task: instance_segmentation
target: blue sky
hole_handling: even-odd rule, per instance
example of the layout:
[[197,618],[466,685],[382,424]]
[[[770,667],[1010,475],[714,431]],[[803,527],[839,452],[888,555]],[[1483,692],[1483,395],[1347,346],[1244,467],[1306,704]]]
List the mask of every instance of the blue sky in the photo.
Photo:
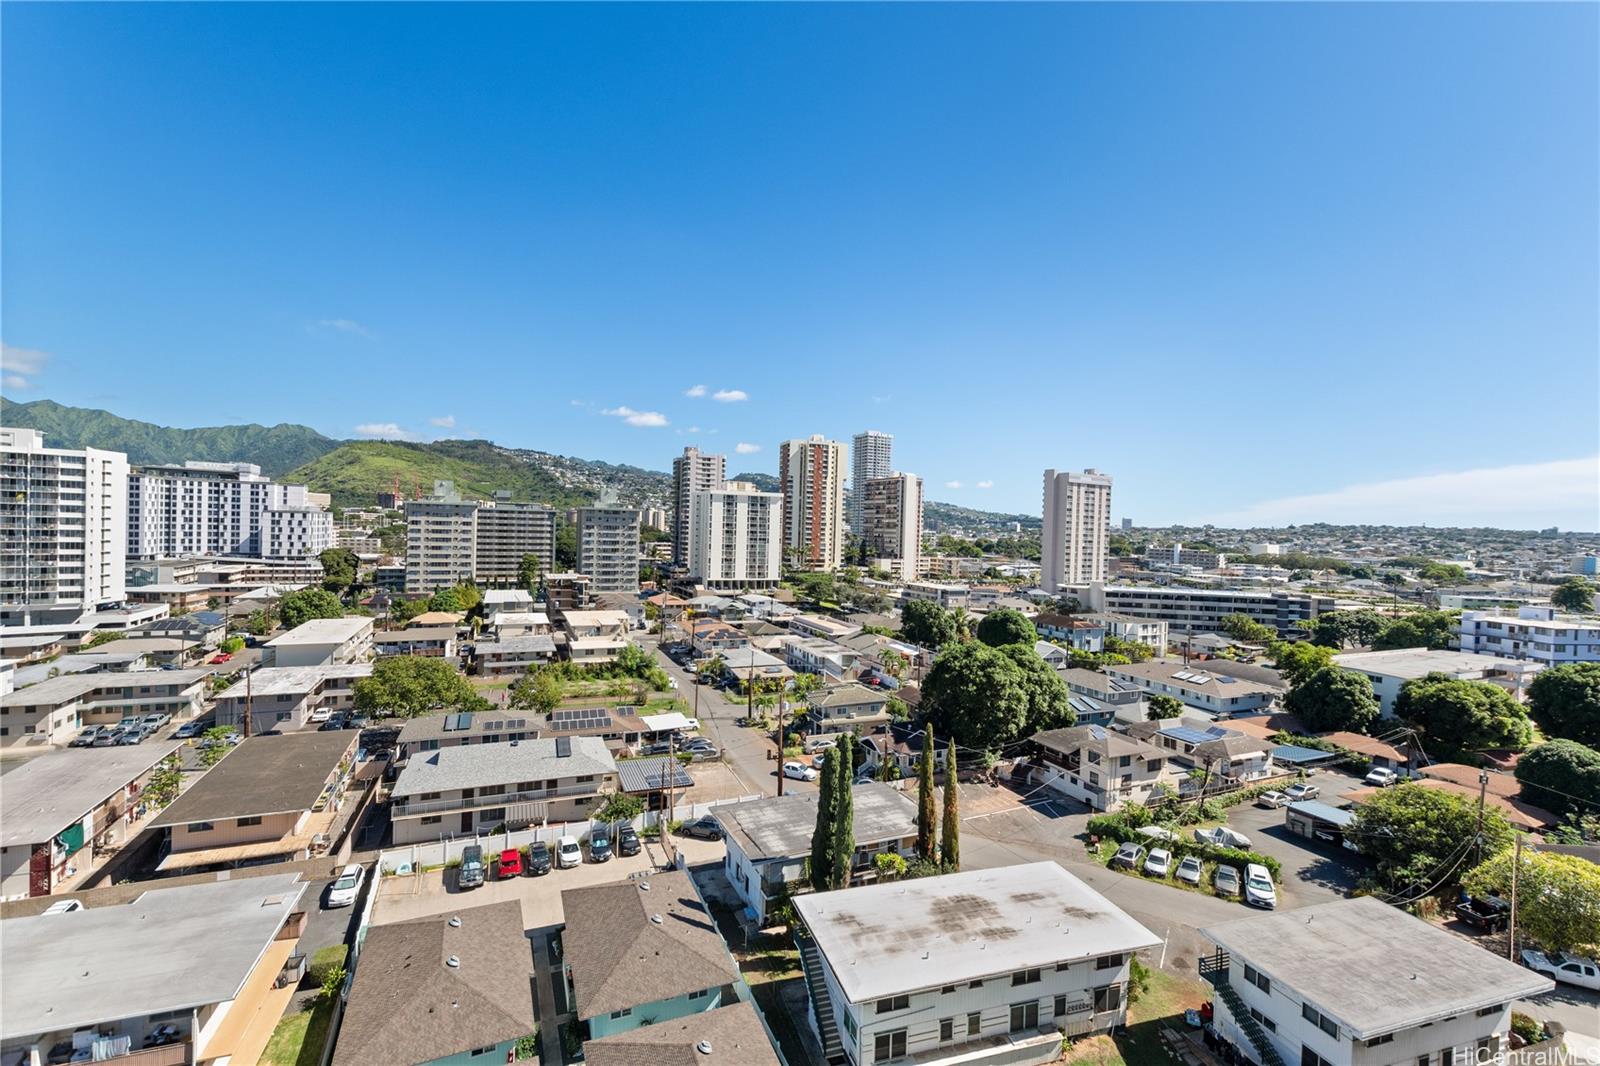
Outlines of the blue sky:
[[331,435],[461,435],[662,469],[687,442],[730,453],[730,469],[772,469],[781,438],[878,428],[896,434],[896,466],[924,475],[932,498],[1037,514],[1042,468],[1098,466],[1116,477],[1114,511],[1140,522],[1357,520],[1600,528],[1597,474],[1600,9],[1594,5],[664,6],[11,5],[3,12],[3,321],[7,395],[96,406],[166,425],[301,421]]

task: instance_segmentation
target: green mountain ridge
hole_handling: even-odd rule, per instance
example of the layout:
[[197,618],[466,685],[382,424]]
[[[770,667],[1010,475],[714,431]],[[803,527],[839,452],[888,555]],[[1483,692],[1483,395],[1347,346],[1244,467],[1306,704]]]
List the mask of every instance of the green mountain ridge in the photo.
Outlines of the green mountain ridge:
[[378,493],[393,491],[398,478],[399,493],[406,498],[431,491],[434,480],[451,480],[464,498],[486,499],[497,490],[510,490],[516,500],[530,500],[560,507],[578,506],[592,502],[593,494],[569,487],[538,465],[510,455],[488,441],[445,440],[426,444],[388,441],[357,441],[345,443],[286,474],[285,480],[331,494],[336,507],[372,506]]

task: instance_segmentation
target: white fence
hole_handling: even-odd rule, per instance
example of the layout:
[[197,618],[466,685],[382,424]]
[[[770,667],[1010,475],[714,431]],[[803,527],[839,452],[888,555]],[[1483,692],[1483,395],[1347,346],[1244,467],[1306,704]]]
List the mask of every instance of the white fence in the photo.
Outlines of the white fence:
[[[379,867],[384,875],[399,875],[419,873],[426,868],[441,866],[460,859],[464,847],[476,844],[489,853],[510,848],[521,848],[541,840],[552,846],[563,836],[572,836],[582,840],[588,836],[593,822],[584,821],[552,823],[526,829],[488,834],[452,836],[440,840],[389,849],[380,854]],[[670,821],[691,821],[704,815],[718,806],[762,798],[759,793],[700,804],[681,805],[674,808]],[[636,828],[656,825],[661,820],[661,812],[647,812],[632,822]]]

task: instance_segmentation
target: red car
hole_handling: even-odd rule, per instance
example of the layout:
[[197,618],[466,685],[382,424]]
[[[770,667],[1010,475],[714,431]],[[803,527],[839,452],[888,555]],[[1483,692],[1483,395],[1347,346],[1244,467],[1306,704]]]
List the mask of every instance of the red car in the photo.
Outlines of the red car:
[[521,853],[518,849],[506,849],[500,853],[497,866],[497,879],[509,879],[523,875],[523,865]]
[[233,657],[231,653],[218,653],[208,661],[213,664],[218,664],[230,661]]

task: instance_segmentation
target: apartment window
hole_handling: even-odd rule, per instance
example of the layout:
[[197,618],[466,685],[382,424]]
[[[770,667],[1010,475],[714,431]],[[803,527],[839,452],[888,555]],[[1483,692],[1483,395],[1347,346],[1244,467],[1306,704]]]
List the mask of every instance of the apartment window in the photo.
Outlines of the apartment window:
[[1268,977],[1247,964],[1244,967],[1244,980],[1248,983],[1253,985],[1266,994],[1271,995],[1271,983]]
[[1058,994],[1054,997],[1053,1008],[1053,1014],[1057,1017],[1064,1016],[1067,1012],[1067,997],[1063,994]]
[[1301,1062],[1301,1066],[1331,1066],[1333,1065],[1320,1056],[1314,1051],[1308,1047],[1302,1046]]
[[941,1043],[947,1043],[953,1041],[954,1037],[954,1018],[945,1018],[940,1020],[940,1026],[939,1039]]
[[631,1008],[623,1008],[623,1009],[616,1011],[610,1013],[609,1017],[612,1019],[618,1019],[632,1015],[631,1014]]
[[469,1052],[470,1057],[478,1057],[495,1053],[497,1048],[493,1045],[473,1049]]
[[1113,969],[1121,966],[1125,957],[1121,954],[1116,954],[1097,958],[1096,965],[1096,970]]
[[978,1036],[981,1032],[981,1012],[969,1012],[966,1019],[968,1036]]
[[1095,1013],[1119,1011],[1122,1006],[1122,988],[1119,984],[1094,989],[1094,1009]]
[[1011,983],[1013,987],[1039,982],[1041,978],[1041,969],[1034,968],[1013,973],[1011,977]]
[[435,815],[433,816],[425,816],[420,819],[421,824],[426,825],[433,825],[440,824],[442,820],[442,816]]
[[985,983],[980,979],[969,982],[969,989],[981,989]]
[[1254,1007],[1250,1007],[1248,1010],[1250,1016],[1266,1030],[1276,1032],[1276,1023]]
[[1055,967],[1056,972],[1063,972],[1070,969],[1070,962],[1058,962]]
[[1479,1009],[1476,1013],[1478,1017],[1484,1017],[1493,1015],[1505,1009],[1505,1004],[1495,1005]]
[[260,826],[262,823],[262,816],[247,816],[238,818],[236,822],[237,827],[242,828]]
[[903,994],[877,1000],[875,1013],[882,1014],[909,1008],[909,995]]
[[214,829],[214,823],[207,821],[201,821],[199,822],[189,823],[188,828],[189,832],[207,832]]
[[941,995],[946,994],[952,994],[957,990],[955,985],[942,986]]
[[1365,1047],[1370,1048],[1375,1047],[1392,1042],[1394,1038],[1392,1033],[1365,1040]]
[[884,1062],[905,1056],[907,1052],[907,1030],[903,1028],[887,1032],[881,1032],[875,1035],[874,1056],[874,1062]]
[[1030,1001],[1025,1003],[1013,1004],[1010,1008],[1010,1031],[1015,1033],[1038,1028],[1038,1001]]
[[708,997],[710,993],[710,989],[704,989],[693,992],[690,992],[687,997],[688,1000],[695,1000]]
[[1331,1037],[1338,1040],[1338,1028],[1336,1023],[1319,1012],[1308,1004],[1302,1004],[1302,1016],[1307,1021],[1315,1024]]

